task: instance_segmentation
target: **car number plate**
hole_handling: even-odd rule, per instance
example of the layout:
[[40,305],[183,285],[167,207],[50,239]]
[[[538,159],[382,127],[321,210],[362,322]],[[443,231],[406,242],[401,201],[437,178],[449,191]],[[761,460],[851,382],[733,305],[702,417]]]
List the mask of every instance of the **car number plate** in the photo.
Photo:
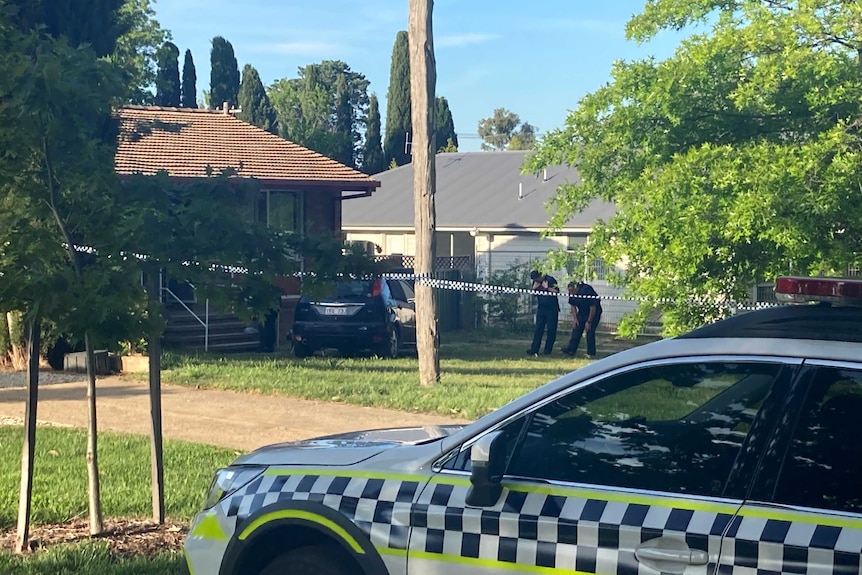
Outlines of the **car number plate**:
[[345,307],[325,307],[325,315],[329,315],[342,316],[348,315],[348,309]]

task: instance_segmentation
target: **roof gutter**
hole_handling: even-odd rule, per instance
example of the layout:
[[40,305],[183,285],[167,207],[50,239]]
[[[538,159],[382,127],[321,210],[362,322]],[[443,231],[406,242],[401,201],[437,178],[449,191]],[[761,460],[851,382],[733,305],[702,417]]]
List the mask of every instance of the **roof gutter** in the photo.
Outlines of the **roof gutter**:
[[[516,235],[524,233],[540,233],[546,231],[547,227],[525,227],[511,228],[507,227],[447,226],[438,226],[436,228],[437,232],[493,233],[502,234]],[[388,226],[358,225],[342,224],[342,231],[359,232],[410,232],[414,231],[414,226]],[[563,227],[557,231],[557,235],[577,233],[588,234],[592,232],[592,226],[575,226],[571,227]]]

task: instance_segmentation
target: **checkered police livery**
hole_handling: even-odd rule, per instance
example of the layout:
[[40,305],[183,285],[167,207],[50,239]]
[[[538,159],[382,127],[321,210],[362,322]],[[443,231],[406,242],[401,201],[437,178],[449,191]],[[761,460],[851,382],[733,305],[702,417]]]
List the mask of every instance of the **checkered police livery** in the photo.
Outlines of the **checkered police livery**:
[[[397,476],[389,474],[343,474],[327,469],[272,469],[220,504],[235,529],[243,520],[269,506],[290,501],[308,501],[339,512],[364,532],[381,555],[404,554],[425,565],[423,572],[459,569],[497,564],[498,569],[510,572],[515,563],[527,570],[533,567],[607,575],[651,575],[657,572],[636,558],[636,548],[646,541],[675,536],[705,556],[701,565],[689,567],[685,573],[712,573],[740,575],[807,574],[824,573],[859,574],[862,549],[862,521],[844,520],[838,525],[817,524],[818,515],[800,512],[777,519],[762,517],[767,511],[728,503],[694,502],[683,499],[560,487],[537,489],[509,482],[496,506],[484,508],[469,507],[464,500],[470,483],[460,476]],[[809,564],[820,566],[811,571]]]

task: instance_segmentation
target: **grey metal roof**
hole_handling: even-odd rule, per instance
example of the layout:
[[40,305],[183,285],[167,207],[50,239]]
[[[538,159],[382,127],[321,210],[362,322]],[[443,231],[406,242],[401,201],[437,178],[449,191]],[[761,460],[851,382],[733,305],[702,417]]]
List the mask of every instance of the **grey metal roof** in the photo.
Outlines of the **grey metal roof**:
[[[581,183],[577,168],[560,166],[547,168],[547,177],[520,174],[527,152],[520,151],[498,152],[442,153],[436,156],[437,183],[436,194],[437,228],[501,228],[515,230],[527,228],[544,228],[551,216],[544,205],[555,195],[558,186],[565,183]],[[375,229],[413,226],[413,166],[409,164],[372,176],[382,184],[373,196],[343,201],[342,224],[345,229]],[[598,219],[607,220],[615,213],[613,204],[595,201],[582,212],[574,216],[565,227],[569,229],[590,229]],[[519,186],[523,194],[519,200]]]

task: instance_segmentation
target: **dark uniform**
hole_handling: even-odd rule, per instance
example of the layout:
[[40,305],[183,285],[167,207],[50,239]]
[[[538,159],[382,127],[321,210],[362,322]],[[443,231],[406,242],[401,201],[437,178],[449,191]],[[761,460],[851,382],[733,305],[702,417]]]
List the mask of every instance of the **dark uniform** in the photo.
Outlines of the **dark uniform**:
[[586,330],[587,350],[588,357],[596,356],[596,345],[595,334],[602,312],[602,306],[597,293],[591,285],[581,282],[574,286],[569,283],[570,291],[569,303],[572,308],[572,312],[574,319],[574,325],[569,343],[562,351],[567,354],[575,355],[582,336]]
[[533,282],[531,289],[537,291],[550,292],[554,295],[537,295],[537,307],[535,331],[531,346],[526,352],[530,355],[538,354],[544,333],[547,328],[547,336],[544,347],[544,354],[551,354],[556,338],[560,308],[557,295],[559,291],[557,280],[550,275],[542,275],[535,271],[530,274]]

